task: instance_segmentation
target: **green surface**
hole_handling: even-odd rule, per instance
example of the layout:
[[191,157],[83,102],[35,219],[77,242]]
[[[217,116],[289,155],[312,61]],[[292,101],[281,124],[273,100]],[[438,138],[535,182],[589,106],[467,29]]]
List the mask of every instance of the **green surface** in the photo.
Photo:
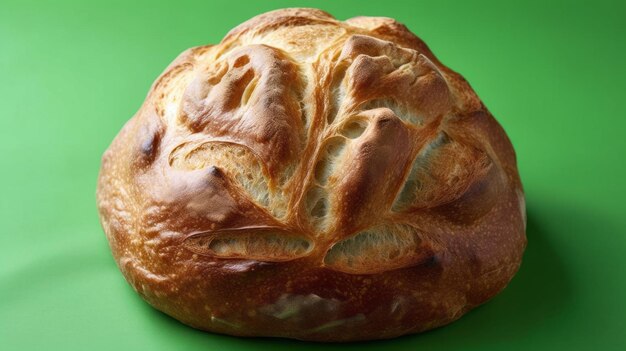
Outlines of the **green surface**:
[[[626,222],[625,211],[626,145],[626,5],[595,0],[585,4],[541,1],[511,4],[503,2],[379,1],[296,2],[176,1],[169,3],[122,1],[112,3],[0,1],[0,301],[0,350],[250,350],[262,347],[274,349],[411,350],[575,349],[626,350]],[[318,6],[343,19],[358,15],[379,15],[397,18],[425,40],[442,61],[465,76],[509,134],[517,150],[520,170],[527,194],[529,245],[521,270],[503,294],[449,326],[425,334],[388,341],[342,345],[322,345],[275,339],[243,339],[197,332],[150,308],[126,284],[114,263],[98,221],[94,194],[100,156],[123,124],[138,109],[151,83],[178,53],[191,46],[218,42],[229,29],[254,15],[277,7]]]

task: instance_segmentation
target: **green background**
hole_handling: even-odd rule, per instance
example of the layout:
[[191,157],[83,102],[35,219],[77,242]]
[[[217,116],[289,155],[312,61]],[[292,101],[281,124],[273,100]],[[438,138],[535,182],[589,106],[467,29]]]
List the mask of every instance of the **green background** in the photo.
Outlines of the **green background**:
[[[212,350],[292,349],[391,350],[592,349],[626,349],[626,222],[625,211],[626,143],[626,6],[617,2],[535,2],[359,1],[314,2],[310,1],[196,1],[41,2],[0,0],[0,350]],[[94,193],[101,154],[127,119],[138,109],[154,79],[178,53],[191,46],[218,42],[229,29],[255,15],[271,9],[298,6],[320,7],[343,19],[362,14],[395,17],[424,39],[443,62],[464,75],[507,131],[516,148],[528,206],[528,247],[521,270],[503,293],[451,325],[423,334],[385,341],[343,345],[323,345],[276,339],[243,339],[195,331],[150,308],[132,291],[116,268],[98,220]]]

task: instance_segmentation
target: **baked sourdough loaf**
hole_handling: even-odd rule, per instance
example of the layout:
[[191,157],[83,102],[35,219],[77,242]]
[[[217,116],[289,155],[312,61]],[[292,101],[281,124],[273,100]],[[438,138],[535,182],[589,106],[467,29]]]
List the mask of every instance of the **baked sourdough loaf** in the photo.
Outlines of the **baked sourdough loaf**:
[[361,16],[341,23],[323,11],[312,9],[284,9],[260,15],[233,29],[219,44],[191,48],[180,55],[154,83],[141,109],[123,128],[103,157],[97,192],[97,202],[103,226],[119,268],[133,288],[152,306],[197,329],[242,336],[273,336],[321,341],[345,341],[390,338],[448,324],[501,291],[518,269],[526,243],[524,197],[511,142],[463,77],[441,64],[424,43],[394,19]]

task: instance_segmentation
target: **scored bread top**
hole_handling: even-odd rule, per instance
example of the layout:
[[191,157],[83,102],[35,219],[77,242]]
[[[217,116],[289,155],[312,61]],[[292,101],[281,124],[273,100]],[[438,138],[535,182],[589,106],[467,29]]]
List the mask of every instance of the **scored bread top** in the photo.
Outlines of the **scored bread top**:
[[426,262],[445,246],[455,229],[475,225],[507,194],[516,193],[520,202],[518,212],[523,210],[523,196],[512,149],[506,136],[463,78],[440,63],[423,42],[398,23],[388,18],[360,17],[341,22],[322,11],[311,9],[287,9],[260,15],[232,30],[219,45],[191,48],[179,56],[155,82],[144,104],[105,154],[97,198],[105,227],[129,235],[128,247],[113,247],[123,258],[151,240],[178,246],[208,260],[246,259],[270,262],[301,260],[337,271],[358,274],[376,273]]

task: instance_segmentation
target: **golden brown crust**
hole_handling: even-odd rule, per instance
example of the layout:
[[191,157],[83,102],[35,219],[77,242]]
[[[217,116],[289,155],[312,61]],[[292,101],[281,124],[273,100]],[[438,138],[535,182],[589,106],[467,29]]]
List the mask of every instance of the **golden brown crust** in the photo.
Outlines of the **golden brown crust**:
[[115,258],[126,279],[151,305],[196,328],[243,336],[277,336],[320,341],[342,341],[389,338],[445,325],[497,294],[517,272],[526,243],[524,198],[513,149],[506,135],[462,77],[441,64],[423,42],[402,25],[389,18],[357,17],[341,23],[323,11],[311,9],[284,9],[260,15],[233,29],[219,45],[191,48],[179,56],[156,81],[142,107],[124,127],[103,157],[97,195],[101,219]]

